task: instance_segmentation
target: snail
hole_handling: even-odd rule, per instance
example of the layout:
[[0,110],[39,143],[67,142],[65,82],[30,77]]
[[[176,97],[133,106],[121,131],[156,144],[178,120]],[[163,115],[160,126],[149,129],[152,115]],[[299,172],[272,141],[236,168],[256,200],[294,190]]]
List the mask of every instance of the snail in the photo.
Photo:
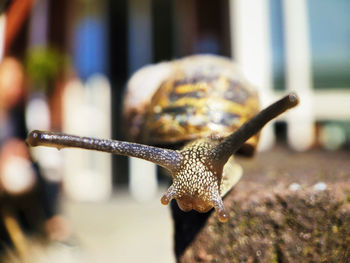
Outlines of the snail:
[[[31,146],[46,146],[59,148],[72,147],[94,150],[135,157],[150,161],[170,171],[173,182],[161,199],[162,204],[166,205],[175,198],[181,210],[186,211],[194,210],[205,213],[214,208],[220,222],[227,222],[229,215],[223,204],[222,198],[233,186],[237,181],[237,174],[230,172],[230,160],[232,155],[239,152],[249,156],[253,154],[258,138],[258,133],[266,123],[291,108],[297,105],[299,100],[296,94],[290,93],[258,113],[258,101],[256,93],[238,72],[237,68],[230,60],[216,56],[198,55],[142,69],[131,78],[125,101],[130,106],[125,108],[125,113],[129,122],[127,126],[130,131],[131,139],[137,142],[130,142],[77,136],[57,132],[33,130],[28,136],[27,143]],[[143,84],[141,76],[147,74],[143,79],[146,92],[139,85],[139,91],[146,93],[131,104],[132,82]],[[186,142],[182,149],[176,150],[160,147],[163,144],[176,143],[180,141]],[[147,78],[151,79],[152,85],[147,86]],[[156,76],[162,70],[162,77]],[[143,100],[148,96],[149,101]],[[140,109],[139,105],[146,106]]]

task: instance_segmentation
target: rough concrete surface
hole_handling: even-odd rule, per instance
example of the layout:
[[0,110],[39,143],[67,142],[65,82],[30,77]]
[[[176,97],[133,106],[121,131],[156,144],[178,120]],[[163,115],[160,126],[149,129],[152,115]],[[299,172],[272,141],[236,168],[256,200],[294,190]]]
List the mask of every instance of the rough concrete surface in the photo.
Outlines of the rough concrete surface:
[[225,224],[219,223],[215,216],[211,215],[203,228],[188,247],[181,257],[180,262],[350,262],[350,154],[341,152],[320,152],[296,153],[278,148],[271,152],[258,155],[254,161],[239,160],[245,169],[245,175],[235,188],[224,200],[224,204],[230,212],[230,221]]

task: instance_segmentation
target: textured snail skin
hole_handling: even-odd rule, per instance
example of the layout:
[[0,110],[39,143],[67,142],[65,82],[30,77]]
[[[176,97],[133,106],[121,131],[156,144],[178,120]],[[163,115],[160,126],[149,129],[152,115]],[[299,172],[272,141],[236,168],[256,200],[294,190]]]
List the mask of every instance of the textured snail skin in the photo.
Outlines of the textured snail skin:
[[225,223],[228,219],[228,215],[223,206],[221,189],[222,173],[224,166],[232,154],[236,152],[245,141],[262,129],[265,124],[282,113],[298,104],[299,100],[296,94],[292,93],[279,100],[262,111],[229,136],[222,142],[215,141],[213,138],[199,139],[185,146],[181,153],[183,157],[183,163],[181,169],[173,175],[173,183],[168,190],[163,196],[161,200],[162,204],[168,204],[171,199],[175,198],[181,210],[185,211],[189,211],[193,209],[199,212],[207,212],[214,207],[220,221]]
[[167,205],[172,199],[176,199],[179,206],[183,211],[195,210],[202,213],[207,212],[214,207],[221,222],[226,222],[229,216],[223,205],[221,189],[223,167],[226,163],[232,154],[236,152],[244,142],[260,130],[268,122],[282,113],[298,104],[299,100],[296,94],[292,93],[269,106],[243,125],[223,141],[216,140],[214,136],[203,139],[199,139],[185,146],[182,150],[178,151],[171,150],[139,144],[119,141],[76,136],[61,133],[40,131],[35,130],[28,135],[27,142],[30,146],[42,146],[55,147],[59,149],[66,147],[71,147],[108,152],[121,155],[131,156],[147,160],[153,162],[170,170],[173,180],[172,184],[160,200],[162,204]]
[[180,151],[183,157],[183,161],[182,168],[173,174],[173,182],[166,193],[163,196],[161,200],[162,204],[168,204],[171,199],[175,198],[181,210],[186,212],[188,211],[195,210],[202,213],[207,212],[213,207],[214,207],[220,221],[225,222],[228,218],[228,213],[225,211],[221,197],[220,187],[221,183],[223,166],[215,166],[210,157],[210,154],[213,149],[219,143],[209,138],[205,139],[199,139],[185,146],[183,150]]

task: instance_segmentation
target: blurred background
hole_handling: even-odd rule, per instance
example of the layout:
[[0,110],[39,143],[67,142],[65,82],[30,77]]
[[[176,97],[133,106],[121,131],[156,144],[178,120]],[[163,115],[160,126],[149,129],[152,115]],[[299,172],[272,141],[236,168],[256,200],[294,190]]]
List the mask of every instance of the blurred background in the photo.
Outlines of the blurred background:
[[[1,0],[0,6],[0,177],[3,203],[15,202],[10,206],[3,205],[5,239],[12,240],[18,250],[26,250],[25,246],[11,238],[11,231],[17,232],[11,220],[23,217],[18,224],[32,230],[37,213],[25,210],[30,206],[45,207],[41,213],[45,231],[53,240],[66,241],[74,235],[87,246],[95,261],[108,262],[113,260],[152,258],[147,252],[154,253],[153,262],[172,262],[172,225],[167,209],[159,205],[160,192],[168,182],[159,183],[155,165],[118,156],[77,150],[27,149],[24,140],[28,131],[38,129],[62,131],[82,135],[123,140],[121,125],[123,94],[128,78],[144,65],[200,53],[209,53],[230,57],[239,63],[245,75],[259,90],[263,107],[288,91],[296,91],[302,100],[300,106],[265,129],[259,147],[260,151],[270,150],[277,142],[297,151],[307,151],[313,149],[325,149],[329,151],[350,151],[350,3],[345,0],[260,0],[175,0]],[[136,255],[129,247],[142,246],[144,253]],[[15,212],[11,207],[23,203],[27,204]]]

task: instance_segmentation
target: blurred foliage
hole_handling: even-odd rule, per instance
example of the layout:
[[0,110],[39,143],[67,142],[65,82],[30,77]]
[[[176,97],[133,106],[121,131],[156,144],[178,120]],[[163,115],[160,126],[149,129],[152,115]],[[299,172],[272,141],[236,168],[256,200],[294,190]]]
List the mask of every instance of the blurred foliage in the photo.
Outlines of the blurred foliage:
[[59,75],[62,70],[68,63],[68,57],[61,52],[51,47],[35,47],[28,50],[25,61],[25,65],[26,71],[29,77],[32,82],[32,88],[36,90],[43,91],[45,92],[50,87],[50,83]]

